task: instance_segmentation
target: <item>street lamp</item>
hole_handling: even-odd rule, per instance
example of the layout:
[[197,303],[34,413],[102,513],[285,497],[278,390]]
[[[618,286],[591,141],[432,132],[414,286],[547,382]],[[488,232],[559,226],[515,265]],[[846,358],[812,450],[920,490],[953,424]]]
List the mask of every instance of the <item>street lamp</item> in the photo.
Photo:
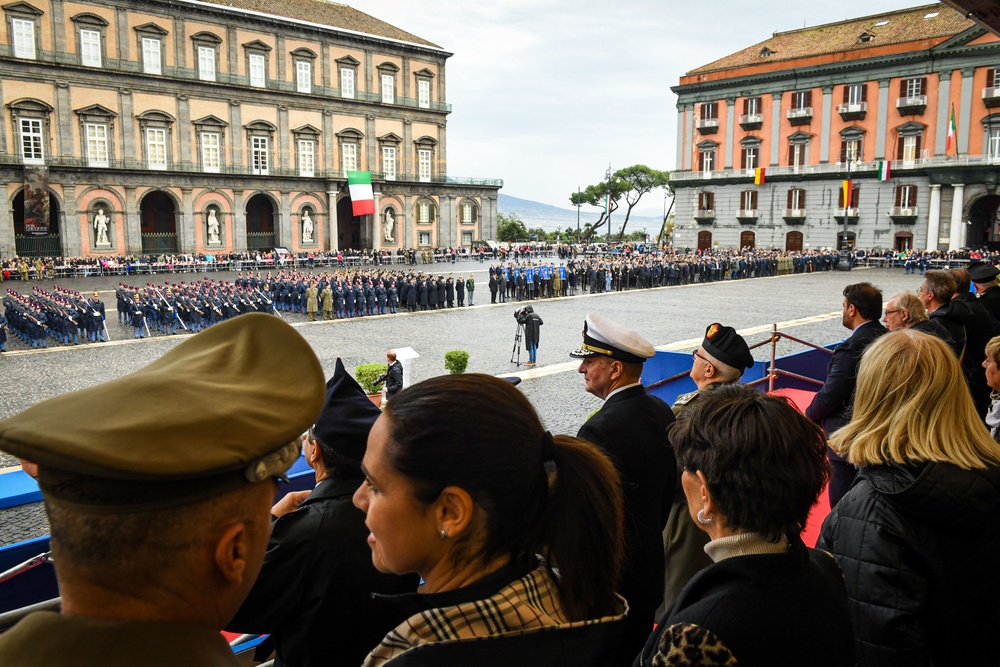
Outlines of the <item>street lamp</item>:
[[643,241],[644,243],[648,242],[647,227],[647,225],[643,225],[642,230],[643,228]]
[[578,211],[577,220],[577,242],[579,242],[581,238],[580,219],[580,208],[582,204],[581,199],[581,189],[578,185],[578,195],[576,205]]
[[846,156],[847,168],[844,193],[843,191],[844,213],[843,234],[838,261],[835,268],[841,271],[851,271],[851,250],[849,244],[849,221],[853,192],[853,185],[851,181],[851,167],[855,157],[849,150]]
[[561,244],[560,243],[561,235],[561,229],[562,225],[560,224],[558,225],[557,226],[557,245]]

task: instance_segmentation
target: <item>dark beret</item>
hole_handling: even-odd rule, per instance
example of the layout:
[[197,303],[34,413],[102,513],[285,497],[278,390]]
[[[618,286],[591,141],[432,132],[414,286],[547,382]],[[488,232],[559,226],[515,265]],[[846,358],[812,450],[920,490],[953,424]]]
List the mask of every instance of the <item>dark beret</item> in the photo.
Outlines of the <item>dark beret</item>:
[[361,462],[365,454],[368,434],[381,412],[372,402],[357,381],[347,373],[342,361],[339,357],[336,361],[335,372],[327,383],[326,401],[313,428],[314,435],[322,444],[336,451],[346,458],[357,463]]
[[980,283],[988,283],[995,280],[1000,272],[994,265],[981,261],[977,261],[969,264],[967,270],[972,281]]
[[702,345],[703,349],[722,363],[737,369],[748,369],[753,366],[754,360],[744,339],[738,334],[734,328],[717,323],[713,323],[707,327],[705,336]]
[[278,317],[258,313],[242,315],[189,338],[147,366],[131,374],[97,386],[48,399],[0,423],[0,450],[39,464],[41,489],[47,500],[108,512],[121,512],[165,508],[208,498],[284,473],[299,455],[298,438],[318,416],[323,403],[323,372],[314,352],[297,331]]

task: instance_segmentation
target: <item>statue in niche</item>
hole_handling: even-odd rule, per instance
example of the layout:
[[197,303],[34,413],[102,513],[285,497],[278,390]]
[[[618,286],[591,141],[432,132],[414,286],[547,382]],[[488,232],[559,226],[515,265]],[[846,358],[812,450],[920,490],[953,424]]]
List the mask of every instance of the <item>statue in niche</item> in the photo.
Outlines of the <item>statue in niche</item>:
[[208,211],[207,227],[208,237],[208,244],[215,245],[221,244],[220,233],[220,227],[215,208],[210,208]]
[[99,208],[95,216],[94,217],[93,224],[96,234],[96,246],[111,246],[108,236],[109,219],[104,213],[103,208]]
[[302,242],[313,242],[314,238],[314,223],[311,218],[309,210],[307,208],[302,215]]
[[383,222],[383,236],[385,242],[394,243],[393,230],[395,220],[392,209],[386,209]]

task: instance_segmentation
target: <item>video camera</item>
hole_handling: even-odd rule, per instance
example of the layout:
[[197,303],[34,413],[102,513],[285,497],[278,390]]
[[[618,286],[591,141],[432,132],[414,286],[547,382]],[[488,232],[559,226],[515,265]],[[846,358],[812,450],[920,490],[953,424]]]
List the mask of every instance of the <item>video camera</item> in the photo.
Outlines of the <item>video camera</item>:
[[533,307],[530,305],[525,306],[525,307],[518,309],[514,312],[514,316],[518,321],[522,321],[528,314],[533,313]]

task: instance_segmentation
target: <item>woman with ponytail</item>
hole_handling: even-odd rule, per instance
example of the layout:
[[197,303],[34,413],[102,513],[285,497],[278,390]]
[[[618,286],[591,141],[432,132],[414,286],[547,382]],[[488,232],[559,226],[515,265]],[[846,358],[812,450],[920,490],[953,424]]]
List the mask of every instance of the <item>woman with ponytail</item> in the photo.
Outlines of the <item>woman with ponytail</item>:
[[364,666],[449,664],[502,665],[606,665],[614,654],[626,607],[616,592],[622,560],[622,510],[619,478],[611,461],[590,444],[570,436],[553,436],[544,430],[532,405],[509,383],[486,375],[466,374],[434,378],[405,389],[396,396],[372,428],[362,467],[366,477],[353,502],[366,513],[374,566],[382,572],[418,573],[424,581],[417,592],[382,600],[397,607],[402,622],[368,655]]

